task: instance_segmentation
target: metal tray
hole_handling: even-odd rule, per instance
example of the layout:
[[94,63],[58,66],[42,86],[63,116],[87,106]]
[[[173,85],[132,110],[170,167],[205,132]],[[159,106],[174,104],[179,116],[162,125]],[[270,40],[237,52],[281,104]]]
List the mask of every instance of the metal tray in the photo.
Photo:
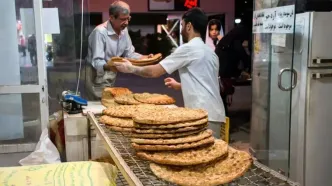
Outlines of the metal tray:
[[[171,186],[175,184],[164,181],[156,177],[150,169],[149,166],[149,162],[144,160],[139,159],[135,154],[135,150],[131,146],[129,137],[127,133],[115,132],[110,130],[107,126],[98,123],[93,113],[88,113],[88,119],[92,126],[100,136],[100,137],[105,143],[107,149],[111,156],[121,173],[117,180],[117,185],[120,186],[133,185],[156,186],[164,186],[168,185]],[[291,181],[282,175],[271,169],[263,165],[256,161],[254,161],[252,167],[241,177],[231,183],[227,184],[229,186],[295,186],[300,185]]]

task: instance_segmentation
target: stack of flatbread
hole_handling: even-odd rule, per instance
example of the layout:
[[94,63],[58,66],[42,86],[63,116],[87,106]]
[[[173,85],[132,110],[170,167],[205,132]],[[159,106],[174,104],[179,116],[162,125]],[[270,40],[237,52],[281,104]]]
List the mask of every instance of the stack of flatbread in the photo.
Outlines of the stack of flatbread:
[[134,124],[132,119],[133,113],[135,113],[141,110],[145,112],[148,112],[152,110],[157,110],[162,108],[161,106],[144,104],[140,105],[123,105],[108,107],[107,109],[103,110],[103,115],[99,118],[99,122],[108,126],[111,130],[119,132],[132,132],[134,129]]
[[207,112],[200,109],[178,108],[165,108],[154,111],[147,112],[143,110],[133,113],[134,128],[131,135],[132,146],[137,152],[138,157],[151,161],[150,167],[155,175],[167,181],[182,185],[218,185],[228,183],[242,175],[250,167],[252,160],[248,153],[236,150],[232,148],[228,147],[227,143],[221,140],[215,140],[212,135],[212,131],[207,128]]
[[[162,55],[163,54],[159,53],[154,55],[150,58],[140,59],[126,59],[129,61],[134,65],[137,66],[143,66],[152,65],[157,63],[162,59]],[[120,57],[112,57],[107,63],[111,68],[112,71],[117,72],[116,66],[115,68],[114,66],[114,62],[124,62],[124,59],[126,58]]]
[[129,94],[133,94],[132,93],[128,88],[118,87],[105,87],[102,93],[102,97],[101,101],[102,105],[103,105],[107,108],[108,107],[119,105],[120,104],[116,103],[114,98],[120,96]]
[[124,105],[133,105],[146,104],[165,105],[170,105],[175,103],[175,99],[167,95],[161,94],[142,93],[137,93],[133,94],[125,94],[118,96],[117,95],[114,99],[116,103]]

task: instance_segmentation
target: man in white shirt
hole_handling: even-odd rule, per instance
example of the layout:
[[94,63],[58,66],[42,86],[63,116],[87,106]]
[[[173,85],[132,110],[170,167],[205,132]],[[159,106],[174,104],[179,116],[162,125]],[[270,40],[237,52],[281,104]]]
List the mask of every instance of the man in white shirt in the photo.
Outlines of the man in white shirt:
[[[130,8],[128,4],[122,1],[115,1],[110,5],[109,10],[109,20],[96,27],[92,32],[89,37],[88,41],[89,43],[87,60],[92,66],[95,70],[96,74],[95,77],[91,77],[88,79],[95,78],[93,83],[91,81],[87,88],[93,94],[90,99],[95,99],[100,98],[103,88],[108,86],[111,87],[114,85],[117,73],[109,70],[111,68],[107,65],[107,61],[112,57],[118,56],[136,59],[141,59],[149,56],[144,56],[135,52],[135,48],[133,47],[131,39],[129,35],[127,27],[131,18],[130,15]],[[91,71],[88,75],[93,76]]]
[[224,106],[220,96],[220,93],[218,79],[219,61],[214,51],[211,49],[203,42],[206,30],[208,19],[204,12],[198,8],[193,8],[185,13],[182,18],[182,29],[181,33],[184,41],[186,43],[177,48],[171,55],[167,57],[158,64],[143,67],[133,66],[128,60],[124,63],[115,63],[115,65],[119,71],[126,73],[133,73],[145,77],[158,77],[166,73],[170,74],[177,70],[179,71],[181,83],[176,82],[173,78],[165,78],[165,83],[168,87],[182,90],[185,106],[189,108],[201,108],[208,111],[209,128],[213,129],[215,138],[220,138],[220,132],[221,124],[225,122],[225,115]]

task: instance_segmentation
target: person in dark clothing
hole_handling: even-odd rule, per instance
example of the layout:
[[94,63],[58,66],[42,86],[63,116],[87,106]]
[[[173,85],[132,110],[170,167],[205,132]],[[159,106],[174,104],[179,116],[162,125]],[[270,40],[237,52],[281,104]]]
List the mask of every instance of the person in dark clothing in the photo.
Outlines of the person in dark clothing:
[[33,34],[29,36],[28,39],[28,49],[30,56],[31,63],[34,67],[35,66],[37,65],[36,52],[36,38],[34,34]]
[[250,56],[246,51],[244,47],[244,43],[249,40],[250,36],[250,32],[246,30],[243,26],[239,25],[226,34],[221,40],[217,43],[215,51],[219,59],[220,66],[219,69],[219,74],[221,85],[221,95],[223,100],[225,104],[225,112],[228,117],[228,110],[227,106],[230,106],[232,102],[232,96],[235,90],[233,85],[232,78],[238,78],[242,72],[239,68],[241,61],[243,64],[245,71],[250,72],[251,60]]
[[217,45],[215,51],[219,58],[220,64],[219,74],[221,78],[236,78],[240,76],[241,72],[238,67],[241,61],[242,61],[245,71],[250,72],[251,66],[251,60],[250,56],[246,51],[243,45],[244,42],[249,40],[250,36],[250,32],[246,30],[244,26],[237,26],[224,36]]

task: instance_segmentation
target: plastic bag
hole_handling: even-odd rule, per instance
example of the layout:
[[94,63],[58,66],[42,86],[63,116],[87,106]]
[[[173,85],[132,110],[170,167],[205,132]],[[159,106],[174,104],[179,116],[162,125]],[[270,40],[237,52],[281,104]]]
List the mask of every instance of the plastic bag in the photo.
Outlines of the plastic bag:
[[42,133],[39,141],[34,152],[33,152],[28,156],[23,159],[20,160],[19,163],[24,166],[31,165],[49,164],[56,163],[61,163],[60,156],[58,151],[54,144],[53,144],[49,138],[48,132],[48,128],[44,129]]

